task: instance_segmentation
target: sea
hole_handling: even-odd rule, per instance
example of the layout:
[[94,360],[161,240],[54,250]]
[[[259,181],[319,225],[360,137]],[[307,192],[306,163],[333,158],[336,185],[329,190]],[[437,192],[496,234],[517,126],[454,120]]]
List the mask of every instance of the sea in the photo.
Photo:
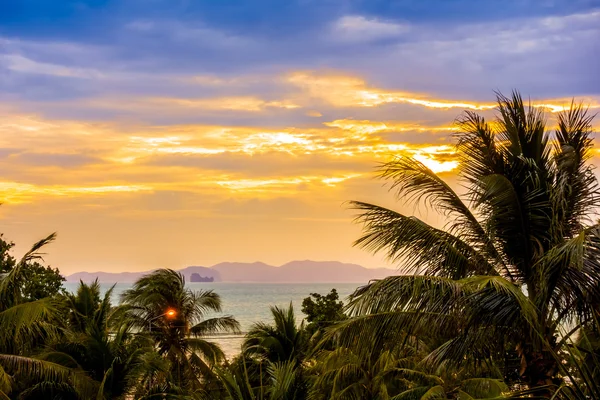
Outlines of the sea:
[[[207,339],[219,343],[228,358],[239,354],[244,332],[248,331],[255,322],[264,322],[268,323],[272,321],[270,306],[288,307],[292,303],[298,324],[305,318],[301,311],[302,300],[312,293],[327,294],[334,287],[337,291],[341,299],[345,304],[347,297],[361,284],[353,283],[236,283],[214,282],[211,283],[186,283],[186,287],[192,290],[212,290],[221,296],[222,304],[222,313],[206,315],[206,318],[224,315],[232,315],[238,320],[241,326],[242,334],[238,335],[227,334],[210,337]],[[131,287],[131,283],[117,283],[112,294],[112,302],[114,306],[119,303],[120,294]],[[67,282],[64,287],[71,292],[76,291],[78,283]],[[103,291],[108,290],[112,285],[102,284]]]

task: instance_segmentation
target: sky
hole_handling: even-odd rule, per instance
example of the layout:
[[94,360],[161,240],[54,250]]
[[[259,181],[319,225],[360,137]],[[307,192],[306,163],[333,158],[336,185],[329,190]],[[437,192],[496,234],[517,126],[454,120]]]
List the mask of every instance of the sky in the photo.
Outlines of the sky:
[[441,226],[444,222],[430,212],[396,201],[373,173],[376,166],[399,154],[414,156],[457,187],[456,158],[452,144],[453,120],[468,108],[493,118],[494,91],[519,90],[535,104],[546,107],[549,121],[574,98],[600,110],[600,0],[387,0],[80,0],[1,0],[0,5],[0,202],[0,232],[17,243],[16,256],[43,236],[56,231],[59,239],[47,248],[46,261],[66,274],[81,271],[136,271],[164,267],[207,266],[226,261],[284,263],[293,260],[337,260],[372,267],[398,267],[351,245],[361,234],[346,201],[361,200],[389,206]]

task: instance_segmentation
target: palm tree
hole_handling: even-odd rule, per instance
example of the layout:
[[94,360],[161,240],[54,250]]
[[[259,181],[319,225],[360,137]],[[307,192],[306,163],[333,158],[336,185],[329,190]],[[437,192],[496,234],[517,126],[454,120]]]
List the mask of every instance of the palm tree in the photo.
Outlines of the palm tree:
[[[520,95],[515,91],[510,99],[498,93],[498,117],[492,124],[478,114],[468,111],[457,120],[456,148],[460,163],[460,177],[466,193],[461,197],[443,179],[417,160],[403,155],[380,167],[380,177],[389,181],[399,200],[421,203],[438,212],[448,220],[443,230],[418,219],[377,205],[356,201],[351,203],[359,212],[358,220],[364,224],[364,235],[354,243],[373,252],[384,252],[390,260],[402,263],[406,275],[394,276],[373,282],[357,290],[349,306],[356,319],[346,326],[347,340],[365,325],[419,334],[435,334],[447,339],[426,358],[429,363],[458,365],[468,360],[501,360],[507,357],[506,349],[513,348],[520,361],[519,376],[531,387],[558,383],[558,365],[553,355],[580,326],[591,319],[600,299],[600,226],[591,221],[600,200],[597,180],[588,162],[592,149],[592,117],[583,106],[572,104],[569,110],[558,114],[558,127],[552,137],[547,128],[543,109],[525,105]],[[567,326],[574,328],[569,333],[561,332]]]
[[314,383],[310,400],[326,399],[337,400],[350,399],[403,400],[422,399],[420,400],[453,398],[464,399],[484,399],[521,398],[520,394],[509,394],[509,388],[501,378],[481,377],[482,378],[465,377],[463,373],[458,376],[454,373],[448,375],[448,381],[436,373],[424,371],[411,358],[401,358],[393,351],[387,350],[378,354],[378,357],[366,357],[341,347],[323,354],[316,365],[320,370],[320,375]]
[[276,363],[274,362],[294,361],[297,365],[301,363],[307,350],[308,342],[308,337],[304,329],[303,323],[298,326],[296,320],[292,302],[287,309],[276,306],[269,307],[273,318],[273,325],[262,322],[255,323],[248,333],[242,347],[244,354],[257,356],[261,359]]
[[566,345],[559,353],[555,354],[562,375],[566,377],[565,382],[559,386],[553,395],[556,400],[580,400],[600,398],[600,322],[597,317],[594,320],[584,326],[578,333],[577,337],[568,341]]
[[298,365],[293,361],[286,361],[277,363],[267,362],[266,369],[266,377],[261,385],[257,387],[252,385],[248,372],[244,364],[241,370],[237,368],[221,369],[217,372],[223,387],[226,400],[302,400],[306,399],[306,387],[304,379]]
[[120,318],[119,311],[111,306],[111,298],[114,287],[109,289],[102,297],[100,285],[97,280],[89,285],[81,282],[76,293],[64,295],[62,304],[67,323],[64,327],[63,334],[48,342],[44,351],[37,355],[37,358],[65,366],[84,370],[88,376],[99,384],[99,392],[96,398],[126,399],[137,386],[144,373],[148,373],[148,365],[143,360],[142,355],[153,351],[152,344],[147,337],[136,335],[132,330],[131,323]]
[[[309,371],[312,381],[309,399],[314,400],[338,400],[351,399],[394,400],[453,398],[467,399],[474,398],[497,398],[509,390],[502,380],[502,374],[491,365],[468,365],[458,370],[453,368],[449,369],[442,365],[432,369],[420,361],[428,354],[430,338],[423,336],[417,337],[406,334],[400,335],[391,329],[379,330],[369,323],[354,340],[344,346],[337,340],[335,334],[346,324],[353,324],[350,320],[342,323],[328,332],[334,343],[333,349],[319,350]],[[318,347],[322,347],[330,338],[326,337]]]
[[212,291],[193,291],[185,288],[185,278],[179,273],[169,269],[161,269],[139,279],[130,290],[125,291],[121,296],[126,315],[133,327],[152,338],[158,353],[170,362],[171,374],[168,384],[174,387],[187,388],[192,391],[201,391],[204,383],[213,376],[213,367],[224,359],[224,353],[217,344],[206,340],[205,336],[225,331],[239,332],[239,324],[233,317],[228,316],[205,319],[207,312],[221,312],[221,298]]
[[66,394],[70,393],[73,398],[88,398],[95,396],[98,385],[94,382],[79,368],[71,368],[52,362],[32,357],[34,350],[45,341],[58,333],[54,325],[58,322],[59,306],[55,299],[46,298],[34,301],[26,302],[21,290],[24,277],[23,269],[26,264],[41,258],[41,249],[54,240],[56,235],[52,234],[36,243],[21,259],[10,272],[0,277],[0,398],[7,400],[9,395],[19,395],[21,399],[40,398],[40,393],[61,393],[64,398],[70,398]]
[[[251,388],[255,385],[261,389],[257,399],[269,398],[274,399],[306,399],[307,383],[303,363],[307,355],[309,343],[309,336],[304,328],[304,324],[297,325],[292,302],[287,309],[276,306],[269,307],[273,318],[273,324],[262,322],[255,323],[248,332],[242,345],[242,354],[231,367],[231,377],[245,377],[246,384],[241,387]],[[222,381],[227,385],[227,380],[222,377]]]

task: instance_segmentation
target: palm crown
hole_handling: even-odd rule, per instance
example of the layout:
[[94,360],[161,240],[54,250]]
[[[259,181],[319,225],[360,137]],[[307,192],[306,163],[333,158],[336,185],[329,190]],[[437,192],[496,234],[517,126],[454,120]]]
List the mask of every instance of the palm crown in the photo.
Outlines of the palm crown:
[[[189,386],[197,388],[201,386],[200,379],[213,376],[212,369],[216,364],[224,359],[224,354],[218,345],[205,339],[205,336],[224,331],[239,332],[239,323],[231,316],[204,318],[208,312],[221,312],[221,298],[212,291],[195,291],[185,288],[185,278],[178,272],[163,268],[145,276],[138,280],[133,287],[121,294],[127,318],[133,325],[153,338],[158,352],[171,362],[172,368],[171,374],[175,384],[183,386],[186,381]],[[174,311],[172,316],[167,314],[169,309]]]
[[308,344],[307,338],[303,323],[299,327],[296,323],[296,319],[292,303],[291,302],[288,308],[281,308],[273,305],[270,309],[273,319],[274,324],[269,324],[262,322],[255,323],[250,329],[242,346],[243,351],[248,355],[255,355],[268,361],[275,362],[291,361],[296,365],[302,362],[306,352]]
[[461,197],[441,178],[417,160],[402,156],[380,167],[380,177],[391,181],[391,188],[399,200],[424,203],[447,218],[445,229],[438,229],[413,216],[407,216],[387,208],[362,202],[351,202],[360,213],[358,218],[364,225],[364,234],[355,244],[375,252],[384,252],[393,261],[400,262],[410,275],[395,276],[371,283],[355,292],[349,308],[360,318],[346,325],[352,331],[365,324],[381,329],[393,327],[417,334],[434,332],[448,339],[427,357],[430,362],[464,362],[466,356],[481,360],[502,357],[507,344],[514,345],[521,360],[520,374],[529,384],[549,384],[556,375],[559,367],[548,353],[557,350],[562,343],[557,334],[562,327],[584,322],[596,312],[600,285],[600,240],[598,227],[591,219],[600,200],[597,181],[588,162],[592,149],[592,118],[582,106],[572,104],[570,109],[558,115],[558,127],[552,137],[547,129],[543,109],[525,105],[520,95],[516,92],[509,98],[498,93],[498,117],[492,124],[478,114],[468,111],[457,120],[456,148],[460,163],[460,174],[466,193]]

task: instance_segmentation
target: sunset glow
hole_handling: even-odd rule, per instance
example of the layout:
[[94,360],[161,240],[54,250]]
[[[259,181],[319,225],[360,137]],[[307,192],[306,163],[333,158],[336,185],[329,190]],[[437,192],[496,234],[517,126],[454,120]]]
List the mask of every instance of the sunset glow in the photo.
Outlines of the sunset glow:
[[[589,45],[576,45],[581,37],[600,37],[600,13],[594,9],[568,9],[528,16],[502,15],[483,23],[447,16],[443,30],[435,29],[438,19],[356,5],[315,7],[290,5],[311,24],[284,23],[295,19],[285,15],[270,18],[268,23],[228,20],[221,14],[210,16],[213,5],[202,10],[148,12],[128,3],[122,6],[110,5],[99,21],[89,19],[84,8],[63,10],[65,21],[38,31],[28,20],[0,31],[0,192],[2,231],[19,245],[30,243],[44,233],[57,231],[60,237],[47,260],[67,273],[83,269],[132,270],[212,264],[222,261],[264,261],[278,265],[294,259],[332,259],[371,266],[392,266],[351,246],[359,230],[345,202],[355,199],[382,203],[387,188],[373,179],[375,166],[398,155],[410,155],[456,184],[458,161],[453,145],[454,119],[467,109],[494,119],[494,89],[507,93],[516,88],[531,96],[531,105],[546,109],[550,125],[556,123],[556,113],[569,107],[572,98],[600,110],[600,90],[588,72],[588,63],[564,64],[563,59],[581,60],[594,52]],[[110,32],[98,32],[97,26],[107,26]]]

